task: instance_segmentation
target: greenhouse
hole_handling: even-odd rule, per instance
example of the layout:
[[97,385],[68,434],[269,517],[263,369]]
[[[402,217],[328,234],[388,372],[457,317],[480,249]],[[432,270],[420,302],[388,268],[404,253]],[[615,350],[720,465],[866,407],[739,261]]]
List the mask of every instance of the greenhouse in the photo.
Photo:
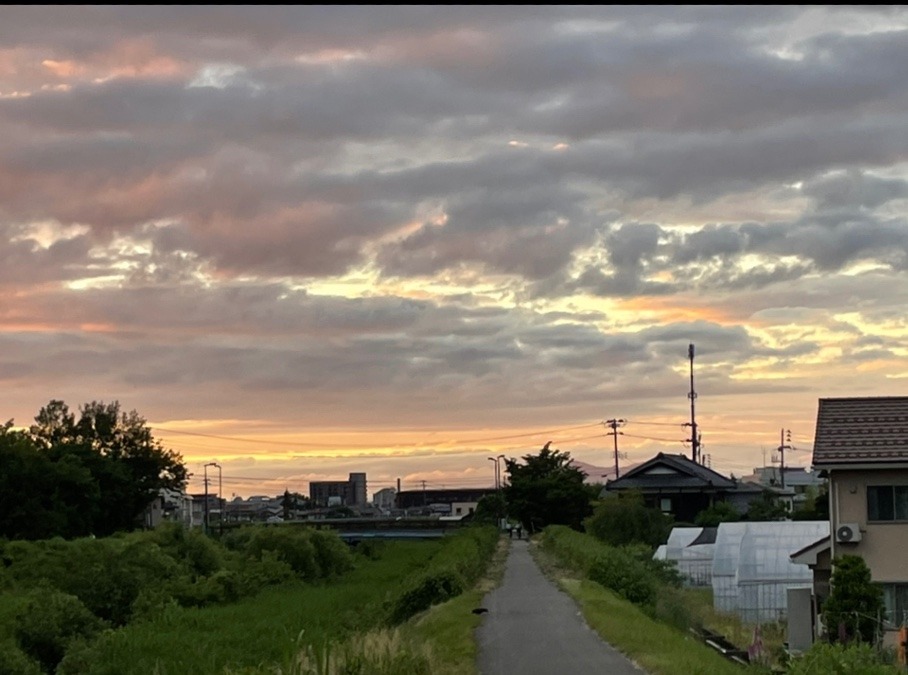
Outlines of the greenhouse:
[[670,532],[665,551],[665,559],[674,561],[679,572],[687,584],[693,586],[709,586],[711,581],[713,553],[715,545],[716,528],[684,527],[676,527]]
[[742,620],[753,623],[783,619],[787,613],[787,588],[811,588],[813,575],[808,567],[792,563],[791,554],[829,534],[829,521],[724,523],[719,526],[712,572],[714,607],[720,611],[737,613]]

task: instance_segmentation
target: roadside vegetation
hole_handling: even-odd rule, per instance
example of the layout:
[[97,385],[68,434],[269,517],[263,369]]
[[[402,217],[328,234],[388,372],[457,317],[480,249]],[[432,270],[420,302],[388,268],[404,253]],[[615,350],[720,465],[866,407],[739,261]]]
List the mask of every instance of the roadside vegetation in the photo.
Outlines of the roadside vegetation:
[[[359,664],[349,673],[420,672],[417,662],[431,664],[431,644],[413,637],[400,625],[432,606],[468,592],[485,571],[499,537],[494,528],[468,528],[442,540],[426,542],[387,542],[364,545],[354,554],[335,534],[296,526],[256,526],[232,532],[219,543],[197,532],[174,527],[107,538],[4,543],[0,550],[0,672],[5,675],[49,673],[74,674],[171,673],[326,673],[340,663]],[[365,644],[374,654],[361,653]]]

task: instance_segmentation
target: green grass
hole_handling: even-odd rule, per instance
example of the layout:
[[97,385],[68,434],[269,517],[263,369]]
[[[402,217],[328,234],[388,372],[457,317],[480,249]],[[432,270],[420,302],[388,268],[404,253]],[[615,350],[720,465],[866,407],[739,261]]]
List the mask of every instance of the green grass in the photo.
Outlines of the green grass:
[[558,584],[577,601],[588,624],[608,642],[653,675],[740,675],[747,670],[732,663],[714,651],[676,629],[652,619],[637,607],[592,581],[566,578],[559,578]]
[[[598,548],[605,545],[590,537],[560,530],[556,530],[544,536],[556,535],[547,542],[548,548],[536,544],[530,549],[544,573],[577,601],[588,624],[607,642],[654,675],[736,674],[762,672],[762,669],[741,666],[728,660],[693,637],[687,629],[689,616],[694,610],[685,602],[676,621],[677,626],[653,618],[654,609],[648,606],[644,609],[585,577]],[[685,592],[663,586],[657,596],[657,606],[663,601],[680,604],[686,600]],[[697,595],[696,599],[702,609],[705,600]],[[658,607],[654,612],[660,617]]]
[[480,616],[472,614],[473,609],[480,606],[485,596],[500,583],[509,547],[508,539],[500,538],[495,555],[485,575],[474,588],[447,602],[433,607],[410,621],[404,628],[405,633],[414,641],[427,646],[432,656],[432,675],[471,675],[476,672],[477,654],[475,632],[482,620]]
[[338,582],[316,586],[294,583],[268,589],[257,596],[233,604],[196,609],[172,607],[155,620],[133,624],[107,634],[94,647],[83,672],[93,675],[155,674],[160,675],[208,675],[229,669],[252,672],[256,669],[268,669],[274,664],[291,664],[304,646],[311,643],[319,648],[327,641],[340,641],[378,626],[384,615],[385,604],[403,580],[423,569],[442,546],[441,542],[398,542],[385,547],[379,560],[360,559],[355,569]]
[[[712,589],[707,588],[688,588],[680,591],[693,619],[702,626],[720,634],[739,648],[745,649],[753,642],[754,625],[742,622],[736,614],[720,612],[714,609]],[[765,650],[776,663],[783,650],[783,644],[786,639],[786,622],[773,622],[761,624],[761,636]]]

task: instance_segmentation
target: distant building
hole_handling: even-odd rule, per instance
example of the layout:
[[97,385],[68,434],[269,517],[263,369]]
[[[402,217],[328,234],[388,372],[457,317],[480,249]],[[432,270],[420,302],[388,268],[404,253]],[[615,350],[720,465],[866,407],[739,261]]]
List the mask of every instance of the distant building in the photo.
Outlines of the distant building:
[[310,500],[318,506],[340,505],[349,506],[363,506],[367,504],[367,497],[366,490],[367,486],[366,473],[350,473],[347,481],[310,481]]
[[395,488],[384,488],[374,493],[373,498],[373,504],[377,507],[383,509],[389,509],[393,508],[395,504],[396,492]]
[[462,508],[464,504],[476,504],[484,496],[497,493],[494,487],[488,488],[462,488],[402,491],[396,494],[396,507],[400,509],[428,508],[433,506],[437,509],[440,504],[451,506],[458,503]]

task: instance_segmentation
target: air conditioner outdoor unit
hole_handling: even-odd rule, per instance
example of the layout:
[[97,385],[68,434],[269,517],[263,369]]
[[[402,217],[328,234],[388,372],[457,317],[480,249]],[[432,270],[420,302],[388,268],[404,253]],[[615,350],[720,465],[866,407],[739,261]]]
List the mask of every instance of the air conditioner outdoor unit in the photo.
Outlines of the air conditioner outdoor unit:
[[861,532],[858,523],[845,523],[838,526],[835,533],[837,543],[856,543],[861,541]]

